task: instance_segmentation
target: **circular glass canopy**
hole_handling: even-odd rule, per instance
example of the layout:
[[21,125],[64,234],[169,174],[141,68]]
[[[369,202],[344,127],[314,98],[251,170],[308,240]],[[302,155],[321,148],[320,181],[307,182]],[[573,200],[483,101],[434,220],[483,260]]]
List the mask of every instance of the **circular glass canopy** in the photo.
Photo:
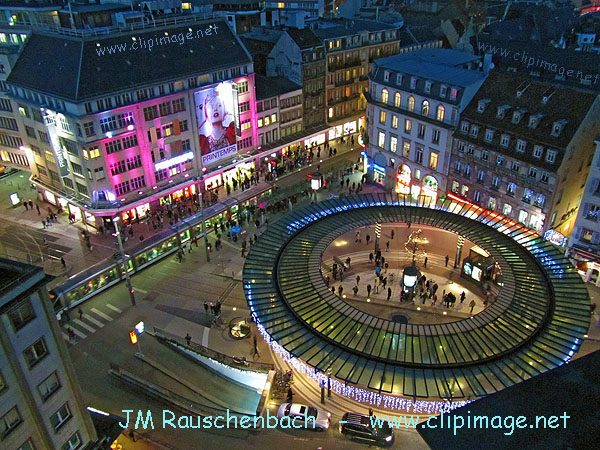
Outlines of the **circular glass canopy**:
[[[394,201],[382,194],[336,198],[308,206],[288,214],[268,228],[248,254],[243,273],[244,291],[254,318],[275,341],[292,355],[322,372],[330,371],[338,380],[377,392],[410,397],[468,399],[492,393],[553,368],[569,360],[578,349],[589,326],[590,304],[587,290],[576,271],[557,248],[530,230],[513,221],[469,203],[457,202],[442,208],[425,208]],[[363,312],[342,300],[328,289],[321,274],[321,257],[328,245],[340,235],[355,228],[378,223],[407,223],[428,225],[457,233],[483,248],[494,257],[502,269],[503,286],[495,302],[482,312],[468,319],[442,324],[420,325],[388,320]]]

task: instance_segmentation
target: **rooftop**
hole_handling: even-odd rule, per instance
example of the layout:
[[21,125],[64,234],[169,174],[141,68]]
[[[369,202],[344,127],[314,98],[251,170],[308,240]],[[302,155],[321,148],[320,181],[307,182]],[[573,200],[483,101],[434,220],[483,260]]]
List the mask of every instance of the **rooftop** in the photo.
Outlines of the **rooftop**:
[[302,90],[302,86],[296,84],[283,77],[266,77],[255,73],[256,99],[261,100],[273,97],[297,90]]
[[[39,278],[44,279],[45,276],[42,268],[12,260],[4,258],[0,258],[0,308],[2,308],[13,300],[16,295],[20,295],[19,289],[25,282],[37,274]],[[13,292],[17,292],[17,294],[10,294]]]
[[25,44],[20,57],[9,75],[7,81],[20,87],[28,88],[73,101],[81,101],[124,90],[142,87],[165,81],[213,72],[234,66],[251,63],[251,57],[245,48],[222,19],[209,20],[188,25],[172,25],[107,36],[75,37],[43,32],[34,32]]
[[398,28],[397,26],[368,20],[360,20],[356,19],[352,20],[346,19],[320,19],[317,21],[313,22],[318,28],[313,29],[314,34],[321,39],[328,39],[359,34],[366,31],[370,32],[388,30],[392,30]]
[[307,49],[315,47],[322,46],[322,41],[316,36],[312,30],[306,28],[302,29],[290,28],[286,30],[288,34],[301,49]]

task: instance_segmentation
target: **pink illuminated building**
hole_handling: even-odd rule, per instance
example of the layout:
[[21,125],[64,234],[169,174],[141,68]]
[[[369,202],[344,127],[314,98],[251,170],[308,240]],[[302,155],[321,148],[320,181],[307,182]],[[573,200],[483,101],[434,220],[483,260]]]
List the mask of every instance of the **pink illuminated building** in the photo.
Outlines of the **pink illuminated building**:
[[172,26],[161,26],[100,36],[84,35],[76,37],[53,33],[32,33],[7,81],[12,99],[19,107],[20,128],[28,132],[23,137],[25,150],[31,161],[32,179],[45,199],[94,227],[109,226],[112,217],[120,213],[124,222],[144,217],[152,206],[172,202],[198,193],[202,176],[215,187],[225,179],[247,174],[255,168],[253,158],[242,159],[254,151],[257,141],[255,122],[255,86],[252,60],[247,51],[225,22],[219,19],[208,21],[189,16],[189,23]]

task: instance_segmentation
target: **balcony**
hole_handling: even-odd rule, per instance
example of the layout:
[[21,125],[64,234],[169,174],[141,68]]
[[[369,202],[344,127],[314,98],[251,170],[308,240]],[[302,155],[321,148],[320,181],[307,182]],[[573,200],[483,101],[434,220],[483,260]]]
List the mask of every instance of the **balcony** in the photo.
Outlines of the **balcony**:
[[334,71],[350,68],[359,67],[363,64],[360,58],[354,58],[344,61],[344,62],[328,64],[328,71],[331,72],[336,72]]
[[350,85],[354,83],[356,79],[354,78],[350,78],[349,80],[345,80],[335,81],[335,86],[338,87],[344,86],[346,85]]

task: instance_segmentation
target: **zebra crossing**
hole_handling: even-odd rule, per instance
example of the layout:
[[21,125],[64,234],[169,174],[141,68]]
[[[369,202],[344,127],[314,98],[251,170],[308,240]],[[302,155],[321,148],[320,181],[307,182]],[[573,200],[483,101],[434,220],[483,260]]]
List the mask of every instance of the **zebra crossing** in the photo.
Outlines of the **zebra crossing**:
[[[80,318],[74,318],[67,324],[62,326],[62,337],[68,342],[74,345],[79,341],[84,339],[116,318],[122,313],[122,310],[115,306],[108,303],[103,307],[107,307],[103,311],[97,308],[92,308]],[[69,329],[73,332],[75,339],[71,339],[69,336]]]

